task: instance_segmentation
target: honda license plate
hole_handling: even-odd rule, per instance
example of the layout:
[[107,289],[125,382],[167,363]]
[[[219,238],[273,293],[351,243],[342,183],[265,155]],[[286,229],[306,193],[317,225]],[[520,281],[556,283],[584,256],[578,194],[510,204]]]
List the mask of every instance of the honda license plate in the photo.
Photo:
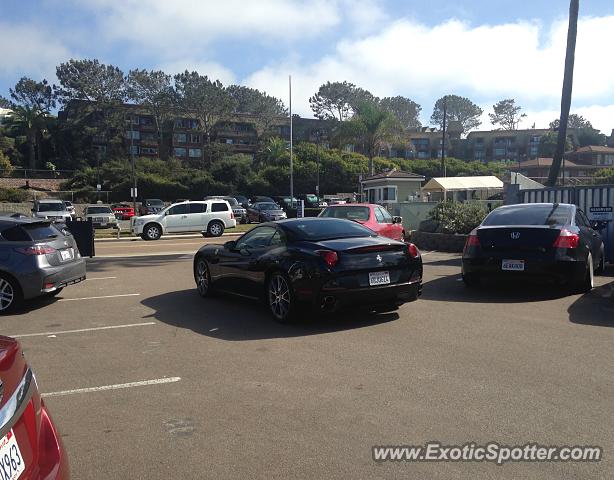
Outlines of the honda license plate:
[[25,470],[25,464],[15,437],[13,430],[10,430],[0,441],[0,477],[4,480],[16,480]]
[[525,269],[525,261],[523,260],[502,260],[502,270],[505,271],[524,271]]
[[64,261],[72,260],[74,256],[73,249],[71,248],[67,249],[61,250],[60,251],[61,260]]
[[370,286],[374,286],[381,285],[390,284],[390,276],[388,271],[384,271],[380,272],[369,272],[369,282]]

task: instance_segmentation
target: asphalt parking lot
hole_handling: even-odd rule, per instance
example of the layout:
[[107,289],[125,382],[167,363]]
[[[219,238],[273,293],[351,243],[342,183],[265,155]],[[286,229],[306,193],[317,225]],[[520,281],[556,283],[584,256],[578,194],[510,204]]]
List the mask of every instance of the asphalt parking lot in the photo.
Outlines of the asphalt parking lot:
[[[606,276],[596,277],[597,286],[591,294],[566,296],[565,292],[536,285],[489,285],[478,291],[467,290],[460,281],[460,259],[454,254],[426,253],[424,297],[389,314],[341,314],[333,319],[309,319],[288,327],[274,323],[263,306],[227,296],[204,301],[195,293],[191,270],[191,255],[205,239],[189,238],[97,244],[98,258],[88,261],[88,280],[64,290],[57,299],[36,301],[16,315],[0,319],[2,333],[20,338],[68,450],[73,479],[260,478],[493,478],[612,478],[614,474],[613,358],[614,328],[614,266]],[[377,463],[372,460],[372,445],[418,445],[435,440],[450,444],[498,442],[504,444],[601,445],[605,456],[600,463],[511,463],[501,466],[479,463]]]

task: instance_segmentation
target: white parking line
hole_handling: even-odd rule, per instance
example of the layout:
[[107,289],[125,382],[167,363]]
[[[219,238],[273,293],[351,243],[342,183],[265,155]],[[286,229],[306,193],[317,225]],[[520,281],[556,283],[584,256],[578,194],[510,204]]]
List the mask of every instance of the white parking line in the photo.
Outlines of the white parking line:
[[133,293],[129,294],[120,294],[116,295],[100,296],[89,297],[75,298],[68,298],[64,299],[64,298],[58,300],[58,302],[77,301],[83,300],[104,299],[114,298],[125,297],[140,296],[140,293]]
[[105,277],[89,278],[85,279],[89,281],[98,280],[102,280],[115,279],[118,277],[114,276],[107,276],[109,277]]
[[48,397],[61,396],[75,394],[87,393],[130,388],[142,386],[164,384],[177,382],[181,380],[181,377],[170,377],[168,378],[164,378],[119,384],[101,386],[60,391],[54,392],[42,393],[41,396],[46,398]]
[[79,329],[72,330],[58,331],[54,331],[35,333],[16,335],[9,335],[14,338],[19,338],[56,335],[74,333],[78,333],[95,331],[134,327],[155,325],[155,322],[146,322],[144,323],[126,324],[100,327],[96,327]]
[[189,252],[183,251],[171,251],[167,252],[146,253],[128,254],[106,255],[97,255],[91,259],[86,260],[90,261],[98,259],[105,259],[128,258],[145,257],[168,256],[183,256],[186,258],[192,258],[194,254]]

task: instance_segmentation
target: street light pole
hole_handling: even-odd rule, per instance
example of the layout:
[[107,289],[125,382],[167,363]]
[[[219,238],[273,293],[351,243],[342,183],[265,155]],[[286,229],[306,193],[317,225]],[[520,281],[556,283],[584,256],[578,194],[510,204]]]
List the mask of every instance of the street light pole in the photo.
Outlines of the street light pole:
[[[130,139],[130,145],[131,167],[131,171],[133,183],[133,188],[132,186],[131,192],[133,207],[133,211],[136,216],[136,212],[137,214],[136,207],[137,184],[135,164],[134,149],[134,139],[132,131],[132,126],[131,124]],[[131,121],[132,124],[132,118]]]
[[442,136],[441,159],[441,163],[442,177],[446,177],[445,150],[446,123],[447,107],[447,96],[444,96],[443,101],[443,121]]

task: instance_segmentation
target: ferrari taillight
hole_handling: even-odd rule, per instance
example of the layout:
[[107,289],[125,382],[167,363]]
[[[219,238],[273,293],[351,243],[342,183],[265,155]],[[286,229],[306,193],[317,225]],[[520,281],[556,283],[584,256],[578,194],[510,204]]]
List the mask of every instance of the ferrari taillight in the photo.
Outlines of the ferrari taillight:
[[330,250],[319,250],[315,252],[315,253],[322,257],[329,268],[331,268],[335,266],[338,262],[338,256],[337,252]]
[[407,243],[407,251],[408,255],[412,258],[416,258],[420,256],[420,253],[417,247],[412,243]]

